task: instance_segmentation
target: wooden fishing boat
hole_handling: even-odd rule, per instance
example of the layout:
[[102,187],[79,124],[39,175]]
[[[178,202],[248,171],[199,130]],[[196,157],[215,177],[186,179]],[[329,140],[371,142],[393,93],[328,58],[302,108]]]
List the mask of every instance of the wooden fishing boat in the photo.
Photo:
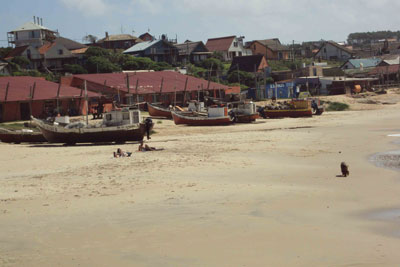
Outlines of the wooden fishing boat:
[[77,123],[68,125],[64,127],[59,125],[52,124],[32,117],[32,119],[35,124],[41,131],[48,142],[53,143],[75,144],[78,143],[89,143],[110,142],[123,143],[129,141],[141,141],[144,137],[153,127],[151,120],[146,120],[146,122],[140,122],[140,110],[123,110],[121,111],[114,111],[104,114],[103,119],[103,123],[99,125],[89,126]]
[[266,107],[261,110],[261,115],[265,118],[278,118],[289,117],[293,118],[304,117],[311,117],[313,114],[311,105],[311,101],[307,100],[291,100],[293,101],[289,102],[290,108],[280,108],[274,109],[268,108]]
[[15,131],[3,128],[0,128],[0,141],[6,143],[13,143],[17,144],[22,143],[38,143],[47,142],[47,141],[41,132],[37,132],[30,130],[19,130]]
[[230,110],[229,114],[233,121],[239,123],[249,123],[254,122],[258,117],[259,119],[259,114],[256,110],[256,104],[251,101],[249,102],[244,102],[234,103],[231,105],[235,106]]
[[202,116],[194,113],[190,115],[186,113],[187,114],[184,114],[176,112],[171,112],[174,121],[176,125],[183,124],[193,126],[213,126],[228,125],[232,123],[232,119],[228,116],[218,117],[212,117]]
[[147,105],[148,111],[150,116],[155,117],[170,118],[168,119],[172,118],[171,111],[169,108],[165,108],[149,103],[147,103]]

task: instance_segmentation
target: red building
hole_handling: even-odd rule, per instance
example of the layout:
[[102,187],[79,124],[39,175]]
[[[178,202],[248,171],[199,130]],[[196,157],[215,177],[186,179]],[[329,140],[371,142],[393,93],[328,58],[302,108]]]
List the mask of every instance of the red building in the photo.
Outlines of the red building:
[[[55,112],[65,115],[77,115],[86,114],[86,109],[83,90],[69,86],[47,81],[43,78],[22,76],[20,77],[8,77],[0,77],[0,121],[29,120],[31,115],[40,118],[44,118]],[[89,99],[97,99],[99,95],[93,92],[88,92]]]
[[207,95],[211,97],[224,97],[225,93],[229,90],[230,93],[240,93],[240,88],[229,88],[228,86],[187,75],[172,71],[161,71],[157,72],[151,71],[145,72],[133,72],[100,74],[89,74],[75,75],[67,77],[62,77],[61,83],[67,85],[81,88],[86,80],[88,90],[113,98],[121,103],[130,104],[137,102],[161,102],[165,104],[172,104],[175,102],[180,105],[184,105],[188,100],[195,99],[202,99]]

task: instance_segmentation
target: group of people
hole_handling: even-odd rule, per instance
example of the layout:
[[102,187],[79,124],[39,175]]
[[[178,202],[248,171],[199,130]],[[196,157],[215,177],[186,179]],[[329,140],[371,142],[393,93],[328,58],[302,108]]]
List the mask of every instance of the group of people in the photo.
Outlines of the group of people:
[[[140,152],[154,151],[158,151],[163,150],[162,148],[160,149],[154,148],[156,147],[151,147],[146,144],[145,145],[143,141],[141,141],[139,145],[138,150]],[[113,152],[114,158],[125,157],[130,157],[132,154],[132,152],[126,152],[119,148],[118,148],[116,152]]]

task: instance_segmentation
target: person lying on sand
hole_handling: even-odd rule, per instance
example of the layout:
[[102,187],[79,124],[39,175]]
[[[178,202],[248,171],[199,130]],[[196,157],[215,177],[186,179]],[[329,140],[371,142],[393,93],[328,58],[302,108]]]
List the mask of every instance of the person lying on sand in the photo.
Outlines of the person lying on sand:
[[117,152],[114,152],[114,156],[115,158],[122,157],[130,157],[132,153],[133,152],[125,152],[119,148],[118,147]]
[[151,147],[146,144],[145,145],[143,141],[141,141],[139,147],[138,146],[138,151],[142,152],[151,151],[159,151],[164,149],[160,148],[162,149],[156,149],[155,147]]

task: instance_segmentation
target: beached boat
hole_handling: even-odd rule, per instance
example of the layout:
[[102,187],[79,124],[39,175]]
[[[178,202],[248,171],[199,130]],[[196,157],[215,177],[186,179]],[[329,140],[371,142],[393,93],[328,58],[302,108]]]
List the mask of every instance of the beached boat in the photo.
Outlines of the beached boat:
[[265,118],[278,118],[289,117],[293,118],[302,117],[311,117],[313,114],[311,105],[311,101],[307,100],[293,100],[288,103],[286,103],[280,106],[267,106],[263,108],[260,110],[260,114]]
[[172,118],[171,109],[162,107],[149,103],[147,103],[147,105],[148,111],[150,116],[155,117],[170,118],[168,119]]
[[65,126],[61,126],[53,123],[49,123],[32,117],[32,120],[41,131],[48,142],[53,143],[63,143],[67,144],[86,143],[111,142],[122,143],[129,141],[141,141],[146,134],[152,129],[153,124],[150,120],[146,119],[146,122],[141,122],[140,110],[135,110],[124,109],[109,112],[103,115],[103,123],[96,125],[87,125],[81,122],[69,124]]
[[200,114],[195,112],[191,113],[184,113],[176,112],[172,111],[171,113],[174,121],[176,125],[183,124],[193,126],[212,126],[227,125],[233,122],[231,118],[227,113],[227,107],[209,107],[207,114]]
[[249,123],[254,122],[258,117],[259,119],[259,114],[256,110],[256,104],[250,101],[251,102],[241,102],[233,104],[234,107],[230,110],[229,114],[233,121],[239,123]]
[[13,143],[17,144],[22,143],[38,143],[47,142],[47,141],[41,132],[36,132],[28,129],[18,130],[16,131],[3,128],[0,128],[0,141],[6,143]]

